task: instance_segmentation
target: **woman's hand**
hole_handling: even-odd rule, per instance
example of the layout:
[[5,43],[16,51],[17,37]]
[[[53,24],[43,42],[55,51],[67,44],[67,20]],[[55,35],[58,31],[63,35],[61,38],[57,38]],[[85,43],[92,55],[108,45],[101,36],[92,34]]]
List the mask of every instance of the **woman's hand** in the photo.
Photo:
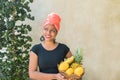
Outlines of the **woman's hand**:
[[68,80],[68,79],[64,77],[66,76],[64,76],[59,73],[57,74],[56,75],[56,79],[59,80]]
[[70,78],[70,80],[80,80],[82,76],[77,76],[73,74]]

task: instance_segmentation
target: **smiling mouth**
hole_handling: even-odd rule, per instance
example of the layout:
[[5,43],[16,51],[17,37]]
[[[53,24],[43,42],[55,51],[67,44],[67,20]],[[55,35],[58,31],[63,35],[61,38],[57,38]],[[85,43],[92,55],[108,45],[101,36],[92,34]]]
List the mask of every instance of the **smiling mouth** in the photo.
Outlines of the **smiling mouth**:
[[51,36],[46,36],[48,35],[44,36],[47,38],[51,38]]

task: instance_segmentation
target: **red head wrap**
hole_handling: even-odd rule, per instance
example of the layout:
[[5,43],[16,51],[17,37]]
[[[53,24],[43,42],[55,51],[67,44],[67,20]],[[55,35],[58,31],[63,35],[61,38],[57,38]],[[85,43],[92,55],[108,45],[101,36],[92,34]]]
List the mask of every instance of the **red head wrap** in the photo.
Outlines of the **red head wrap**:
[[48,16],[46,20],[44,21],[43,26],[43,27],[47,25],[48,24],[54,25],[57,30],[57,32],[60,28],[60,23],[61,19],[59,15],[55,13],[51,12],[53,13],[48,14]]

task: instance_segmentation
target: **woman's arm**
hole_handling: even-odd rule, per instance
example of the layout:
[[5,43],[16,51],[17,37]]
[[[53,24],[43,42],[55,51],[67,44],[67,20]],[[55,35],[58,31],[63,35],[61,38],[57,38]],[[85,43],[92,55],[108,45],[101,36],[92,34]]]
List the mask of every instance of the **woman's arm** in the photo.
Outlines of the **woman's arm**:
[[66,58],[68,58],[72,56],[72,54],[70,50],[66,55]]
[[63,78],[65,77],[59,74],[60,73],[56,74],[48,74],[37,71],[38,61],[38,57],[35,53],[31,51],[30,53],[29,62],[29,77],[34,80],[50,80],[54,79],[67,80]]

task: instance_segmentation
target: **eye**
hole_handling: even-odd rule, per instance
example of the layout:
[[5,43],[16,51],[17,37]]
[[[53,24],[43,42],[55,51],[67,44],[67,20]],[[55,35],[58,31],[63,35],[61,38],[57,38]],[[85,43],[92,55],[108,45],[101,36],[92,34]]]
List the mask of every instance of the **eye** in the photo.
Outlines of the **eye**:
[[54,28],[53,30],[50,31],[56,33],[57,32]]
[[44,28],[45,31],[48,31],[48,28]]

